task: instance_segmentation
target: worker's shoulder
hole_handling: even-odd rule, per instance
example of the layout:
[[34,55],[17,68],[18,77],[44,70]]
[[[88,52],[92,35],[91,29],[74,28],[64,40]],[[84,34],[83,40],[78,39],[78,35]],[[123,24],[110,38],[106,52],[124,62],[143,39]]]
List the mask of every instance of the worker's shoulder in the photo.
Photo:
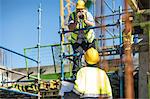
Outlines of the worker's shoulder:
[[94,66],[95,67],[89,66],[85,66],[87,67],[83,67],[79,70],[99,70],[101,72],[105,72],[105,71],[99,68]]
[[99,68],[99,72],[105,74],[107,73],[102,69]]
[[106,74],[106,72],[104,70],[100,69],[99,70],[99,71]]
[[88,15],[92,15],[92,13],[88,11],[86,11],[87,16]]

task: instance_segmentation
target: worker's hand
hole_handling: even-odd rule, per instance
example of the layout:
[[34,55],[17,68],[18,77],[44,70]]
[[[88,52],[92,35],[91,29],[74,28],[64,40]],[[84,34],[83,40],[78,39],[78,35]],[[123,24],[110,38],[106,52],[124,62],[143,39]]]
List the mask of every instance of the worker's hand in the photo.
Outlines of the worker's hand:
[[74,23],[70,23],[68,26],[69,30],[72,31],[75,29],[76,29],[76,24],[77,26],[76,22]]
[[87,14],[85,10],[84,9],[84,13],[83,11],[82,13],[84,17],[83,21],[84,20],[88,19],[87,18],[87,15],[85,14]]
[[86,12],[87,11],[83,10],[77,13],[77,21],[82,20],[86,20]]

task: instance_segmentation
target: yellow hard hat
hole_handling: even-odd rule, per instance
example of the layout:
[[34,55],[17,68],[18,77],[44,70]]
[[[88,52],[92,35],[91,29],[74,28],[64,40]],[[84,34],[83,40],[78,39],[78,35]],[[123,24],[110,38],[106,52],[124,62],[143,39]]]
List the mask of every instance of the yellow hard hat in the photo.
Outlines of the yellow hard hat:
[[93,48],[90,48],[86,51],[84,55],[85,59],[85,60],[87,63],[92,65],[93,64],[97,64],[100,60],[99,54],[97,50],[92,47]]
[[85,7],[85,2],[82,0],[78,0],[77,4],[76,5],[76,9],[84,9]]

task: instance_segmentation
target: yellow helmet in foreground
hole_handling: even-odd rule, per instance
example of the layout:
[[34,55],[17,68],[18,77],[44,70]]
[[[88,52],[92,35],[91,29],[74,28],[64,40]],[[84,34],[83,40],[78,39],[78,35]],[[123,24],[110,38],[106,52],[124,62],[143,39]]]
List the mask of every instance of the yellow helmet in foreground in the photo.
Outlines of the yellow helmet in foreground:
[[93,64],[97,64],[100,60],[99,54],[97,50],[93,48],[89,48],[85,53],[84,55],[85,59],[85,60],[87,63],[92,65]]
[[85,7],[85,2],[82,0],[78,0],[77,4],[76,5],[76,9],[84,9]]

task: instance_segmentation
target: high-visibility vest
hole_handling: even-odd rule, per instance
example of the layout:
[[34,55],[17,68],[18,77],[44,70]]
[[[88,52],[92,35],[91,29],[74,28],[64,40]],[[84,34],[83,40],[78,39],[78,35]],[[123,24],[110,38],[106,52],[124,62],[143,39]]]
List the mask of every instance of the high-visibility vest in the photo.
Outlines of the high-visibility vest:
[[96,67],[85,67],[81,68],[77,73],[77,76],[75,82],[74,89],[81,94],[86,97],[86,96],[89,97],[90,95],[90,97],[94,96],[92,97],[97,97],[106,95],[107,96],[112,97],[112,92],[108,76],[106,75],[108,74],[104,73],[106,72]]
[[[92,29],[86,29],[88,30],[83,30],[84,35],[86,39],[89,43],[92,43],[93,39],[94,41],[95,36]],[[72,42],[70,43],[75,43],[77,41],[78,33],[80,31],[75,31],[77,32],[72,32],[68,39],[70,39],[68,40]],[[82,23],[81,21],[82,26],[78,26],[81,24],[77,23],[76,28],[77,29],[83,28],[87,28],[87,25],[82,19]],[[76,18],[76,12],[73,12],[70,16],[73,21],[74,19],[74,22],[77,21]]]

